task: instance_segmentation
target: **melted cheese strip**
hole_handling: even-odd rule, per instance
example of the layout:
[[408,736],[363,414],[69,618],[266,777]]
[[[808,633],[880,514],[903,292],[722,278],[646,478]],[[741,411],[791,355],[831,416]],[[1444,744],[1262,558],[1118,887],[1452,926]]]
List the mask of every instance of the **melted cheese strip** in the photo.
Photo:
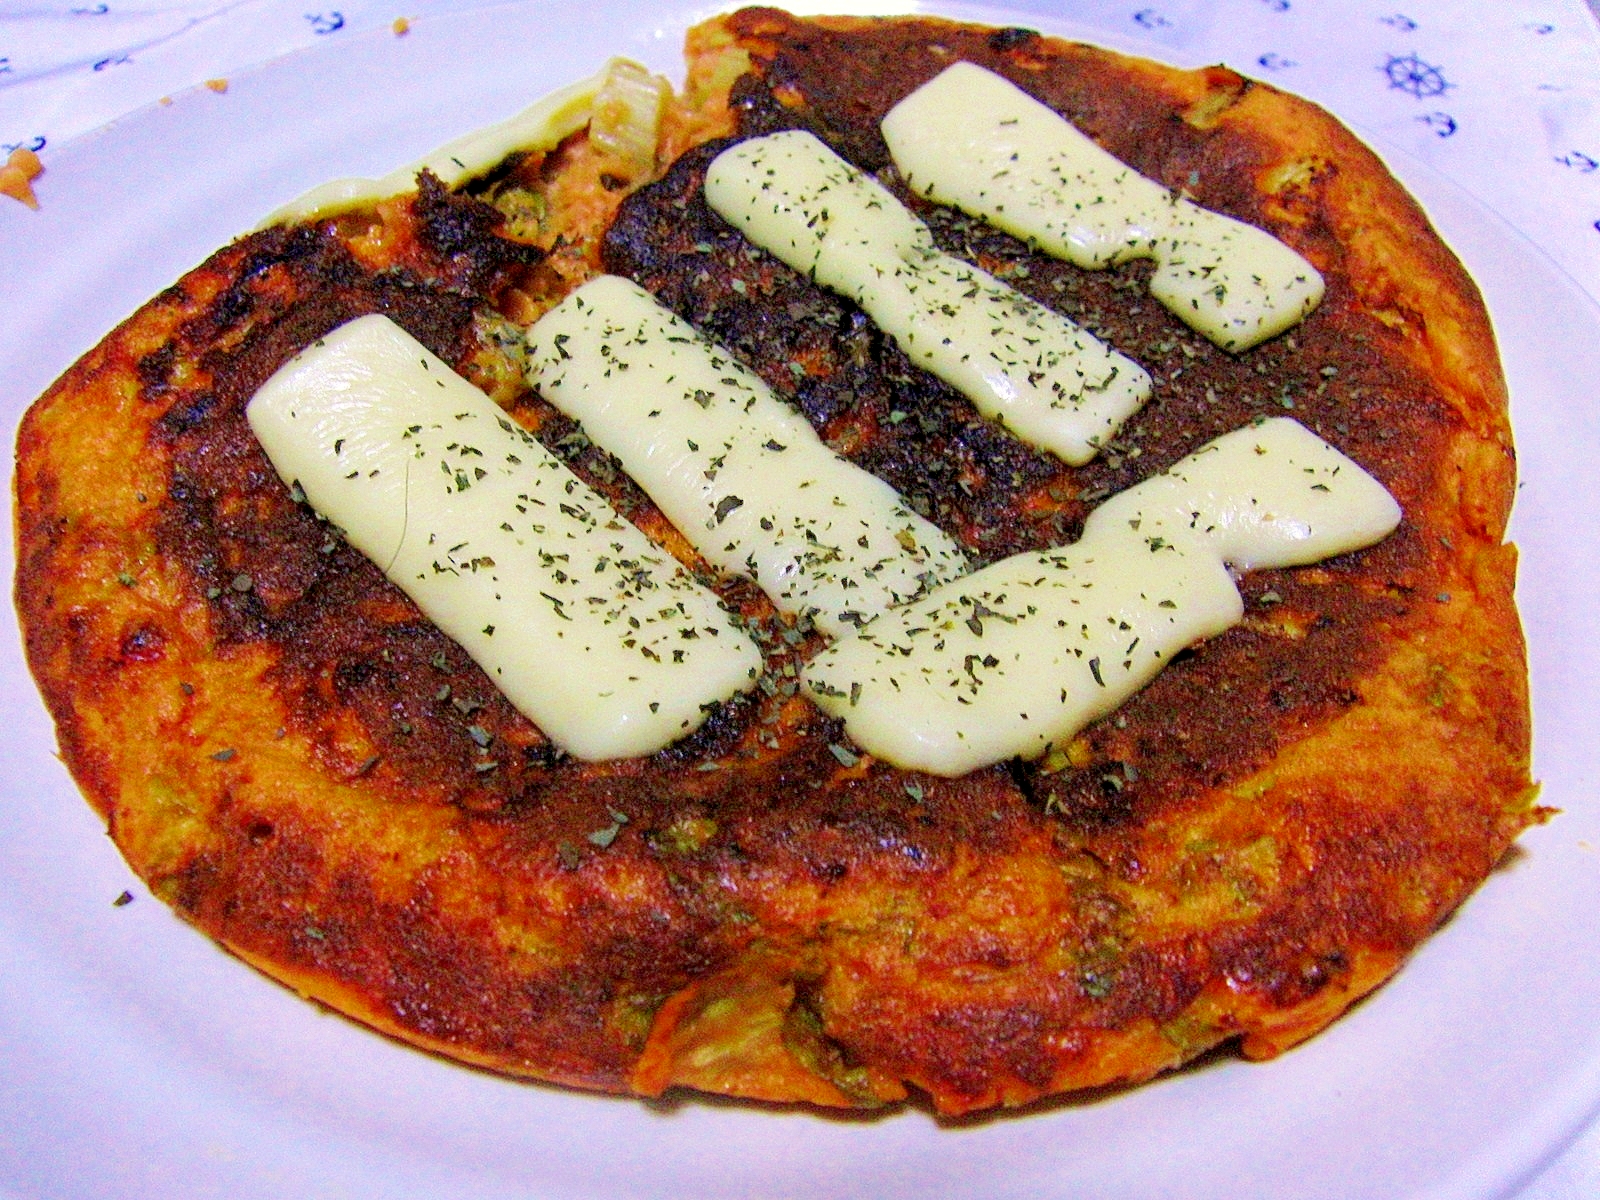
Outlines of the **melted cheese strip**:
[[882,121],[882,132],[907,186],[920,195],[975,215],[1052,255],[1091,269],[1134,258],[1154,258],[1157,266],[1150,283],[1151,293],[1179,318],[1225,350],[1245,350],[1297,323],[1321,301],[1324,280],[1307,260],[1265,231],[1199,206],[1143,176],[1107,153],[1055,112],[998,75],[970,63],[956,63],[901,101]]
[[1086,520],[1082,540],[1096,539],[1123,525],[1146,539],[1160,536],[1201,538],[1219,558],[1241,571],[1305,565],[1380,541],[1398,525],[1402,515],[1399,505],[1375,479],[1346,456],[1292,418],[1274,418],[1218,438],[1168,470],[1106,500]]
[[277,471],[417,603],[424,613],[464,648],[514,704],[560,746],[581,759],[602,759],[651,753],[699,726],[709,705],[751,686],[760,672],[760,652],[709,593],[488,399],[387,318],[371,315],[342,326],[279,370],[251,399],[247,417]]
[[590,121],[597,96],[614,74],[644,71],[636,64],[620,58],[612,60],[596,75],[553,92],[502,122],[471,132],[380,178],[342,178],[315,187],[269,214],[259,227],[327,217],[415,189],[417,174],[426,169],[451,188],[498,165],[513,153],[550,150]]
[[888,192],[807,132],[791,131],[740,142],[714,159],[704,184],[709,205],[750,239],[796,270],[855,302],[918,364],[966,395],[982,413],[1073,465],[1084,464],[1149,397],[1152,385],[1147,372],[1070,322],[980,270],[940,252],[926,227]]
[[1093,513],[1079,542],[1061,549],[1015,556],[945,585],[922,600],[887,614],[813,658],[802,677],[821,708],[844,721],[851,738],[864,749],[901,767],[954,777],[1015,756],[1035,757],[1122,704],[1184,648],[1227,629],[1242,617],[1243,604],[1225,565],[1271,567],[1301,563],[1371,544],[1391,531],[1401,518],[1398,506],[1376,479],[1292,420],[1280,419],[1225,435],[1170,470],[1122,492]]
[[582,423],[587,435],[611,453],[713,566],[754,579],[782,611],[807,614],[827,633],[841,634],[967,569],[965,555],[947,535],[909,509],[889,485],[832,452],[804,419],[776,398],[764,382],[629,280],[603,275],[576,291],[531,327],[529,379],[547,400]]

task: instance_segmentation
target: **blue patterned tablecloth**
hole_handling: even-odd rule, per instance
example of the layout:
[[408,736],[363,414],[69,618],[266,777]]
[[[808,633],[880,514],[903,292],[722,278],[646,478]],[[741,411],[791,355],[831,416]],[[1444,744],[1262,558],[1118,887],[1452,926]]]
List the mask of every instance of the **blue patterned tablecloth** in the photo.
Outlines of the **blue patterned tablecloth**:
[[[1600,302],[1600,28],[1590,0],[1076,0],[1062,5],[1063,16],[1175,62],[1220,62],[1321,102],[1385,152],[1418,159],[1468,192],[1556,262],[1587,293]],[[398,19],[480,7],[480,0],[373,0],[217,0],[183,3],[155,0],[0,0],[0,157],[21,145],[38,152],[46,171],[34,182],[40,204],[51,204],[50,161],[62,144],[172,94],[309,45],[394,25]],[[1600,1196],[1600,1126],[1595,1126],[1523,1191],[1517,1200],[1575,1200]]]
[[[1062,6],[1066,17],[1148,45],[1150,54],[1188,62],[1218,61],[1320,101],[1377,144],[1417,158],[1462,186],[1545,251],[1588,292],[1600,300],[1600,30],[1581,0],[1079,0]],[[277,0],[105,0],[58,3],[0,0],[0,148],[32,147],[47,164],[54,147],[172,93],[314,43],[394,24],[397,18],[482,6],[480,0],[335,0],[337,7]],[[42,202],[48,202],[48,178],[39,183]]]

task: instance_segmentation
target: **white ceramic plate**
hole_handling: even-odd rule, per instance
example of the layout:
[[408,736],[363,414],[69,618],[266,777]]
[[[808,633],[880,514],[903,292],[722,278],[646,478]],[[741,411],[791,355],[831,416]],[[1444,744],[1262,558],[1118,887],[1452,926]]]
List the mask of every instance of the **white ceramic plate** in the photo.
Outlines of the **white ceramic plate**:
[[[1538,1168],[1583,1123],[1600,1094],[1600,965],[1597,752],[1586,728],[1600,698],[1594,626],[1600,515],[1590,480],[1600,425],[1587,399],[1600,375],[1600,311],[1539,252],[1460,192],[1401,160],[1396,165],[1484,287],[1503,341],[1525,478],[1514,529],[1525,551],[1521,603],[1533,651],[1538,773],[1561,818],[1523,838],[1519,851],[1388,987],[1308,1045],[1266,1066],[1223,1061],[1114,1098],[966,1125],[940,1125],[919,1111],[848,1120],[695,1101],[665,1108],[513,1083],[444,1063],[324,1014],[230,958],[177,920],[133,879],[55,758],[52,731],[23,665],[14,626],[0,645],[0,692],[6,723],[0,809],[0,1186],[19,1196],[349,1197],[1058,1197],[1476,1197],[1504,1194]],[[226,97],[194,92],[78,142],[52,160],[44,211],[0,210],[0,404],[9,434],[27,403],[121,317],[283,200],[330,176],[379,173],[625,53],[677,75],[681,30],[700,10],[609,0],[582,8],[532,3],[415,23],[407,38],[373,34],[234,74]],[[1103,27],[1065,22],[1043,3],[1005,9],[942,5],[948,13],[1117,42]],[[138,901],[113,908],[125,887]]]

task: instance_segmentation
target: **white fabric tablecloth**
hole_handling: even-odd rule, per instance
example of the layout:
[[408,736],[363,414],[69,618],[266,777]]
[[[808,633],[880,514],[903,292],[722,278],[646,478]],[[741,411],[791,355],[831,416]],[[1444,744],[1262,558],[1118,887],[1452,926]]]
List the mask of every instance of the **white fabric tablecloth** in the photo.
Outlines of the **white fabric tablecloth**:
[[[1126,0],[1079,0],[1062,10],[1073,19],[1146,41],[1153,56],[1221,62],[1321,102],[1358,130],[1431,166],[1469,191],[1541,247],[1590,293],[1600,299],[1600,32],[1583,0]],[[401,0],[332,0],[331,4],[228,0],[81,0],[65,3],[0,0],[0,147],[29,146],[48,162],[51,148],[172,93],[303,47],[391,24],[400,16],[482,7],[484,0],[426,0],[407,9]],[[48,179],[39,185],[47,203]]]
[[[1385,150],[1408,154],[1455,182],[1526,237],[1593,297],[1600,301],[1600,25],[1584,0],[1101,0],[1079,0],[1062,8],[1075,23],[1097,25],[1119,38],[1143,42],[1153,57],[1220,62],[1319,101]],[[399,18],[481,7],[484,0],[363,0],[76,1],[0,0],[0,148],[30,147],[40,155],[46,171],[35,183],[40,204],[51,204],[51,155],[64,143],[162,98],[303,47],[391,25]],[[1518,1196],[1518,1200],[1575,1200],[1600,1197],[1600,1128],[1597,1124]]]

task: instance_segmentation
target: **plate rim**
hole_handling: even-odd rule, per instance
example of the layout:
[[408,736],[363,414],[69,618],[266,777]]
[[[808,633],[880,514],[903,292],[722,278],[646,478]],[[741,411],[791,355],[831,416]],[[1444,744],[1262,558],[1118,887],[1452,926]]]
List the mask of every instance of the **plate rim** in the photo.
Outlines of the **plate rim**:
[[[1560,1121],[1556,1122],[1560,1127],[1560,1133],[1554,1142],[1548,1137],[1534,1139],[1544,1147],[1536,1162],[1528,1162],[1525,1157],[1516,1156],[1516,1162],[1503,1164],[1500,1169],[1491,1172],[1492,1178],[1478,1178],[1473,1184],[1484,1183],[1497,1188],[1507,1187],[1531,1177],[1547,1162],[1560,1145],[1572,1139],[1582,1128],[1588,1117],[1600,1104],[1600,1058],[1591,1064],[1590,1074],[1594,1077],[1581,1087],[1577,1088]],[[73,156],[86,155],[92,157],[101,153],[101,141],[123,139],[129,136],[130,129],[135,129],[142,122],[148,122],[155,114],[150,106],[99,130],[94,131],[63,145],[57,152],[59,158],[70,166]],[[250,68],[233,73],[231,77],[233,84],[240,85],[252,77],[284,69],[282,64],[300,59],[303,55],[330,56],[356,53],[349,49],[354,43],[347,41],[334,44],[314,46],[282,57],[266,60]],[[468,8],[431,16],[424,19],[456,22],[483,19],[497,10],[526,10],[540,7],[540,4],[512,3],[495,5],[484,8]],[[1551,270],[1563,277],[1572,297],[1581,301],[1590,310],[1600,314],[1600,305],[1569,276],[1565,276],[1556,263],[1540,250],[1540,256]],[[925,6],[929,8],[937,7],[940,11],[954,13],[989,13],[1007,11],[1021,12],[1026,10],[1025,6],[1015,4],[1004,6],[953,4],[940,6]],[[15,423],[21,412],[20,406],[15,413],[8,410],[6,414],[8,428],[12,429],[13,445],[15,440]],[[604,3],[600,7],[608,10],[616,8],[643,8],[638,4],[620,4]],[[68,795],[75,795],[77,790],[62,772],[61,779]],[[13,665],[14,647],[8,647],[6,658],[6,667],[8,675]],[[7,356],[0,351],[0,378],[6,378]],[[376,41],[381,35],[381,31],[373,30],[360,35]],[[1065,21],[1052,19],[1048,22],[1052,27],[1061,28]],[[1374,140],[1373,135],[1368,131],[1361,134],[1370,145]],[[1103,44],[1115,44],[1114,40],[1109,38],[1096,38]],[[31,692],[31,681],[24,672],[23,681]],[[230,960],[226,965],[232,970],[237,971],[239,966]],[[1390,156],[1397,148],[1390,148],[1390,154],[1385,154],[1385,159],[1393,164],[1393,160]],[[1499,220],[1491,210],[1483,209],[1486,216]],[[8,303],[0,299],[0,314],[5,311]],[[413,32],[420,32],[424,29],[420,19]],[[5,240],[4,228],[0,225],[0,244]],[[1244,1069],[1255,1071],[1272,1069],[1252,1066]],[[1547,1120],[1545,1134],[1552,1132],[1553,1126]],[[5,849],[3,836],[0,836],[0,851]],[[14,551],[8,542],[7,553],[14,556]],[[1515,235],[1515,230],[1502,221],[1501,223]],[[81,808],[86,808],[80,799],[74,802]],[[0,922],[0,934],[8,927]],[[15,629],[15,618],[11,617],[11,626]],[[1588,1091],[1586,1095],[1578,1096],[1576,1092]],[[4,1008],[0,1005],[0,1016],[4,1016]],[[0,945],[5,943],[5,938],[0,935]],[[1139,52],[1151,53],[1150,47]],[[405,1050],[405,1054],[415,1054],[415,1051]],[[157,906],[151,904],[144,907],[152,909]],[[1398,173],[1404,178],[1406,173],[1402,170]],[[1532,242],[1524,238],[1524,242],[1531,246]],[[1408,186],[1417,186],[1408,179]],[[4,1032],[2,1023],[0,1023],[0,1033]],[[700,10],[696,10],[696,15],[703,15]],[[184,98],[180,96],[175,99],[181,102]],[[1464,1195],[1469,1194],[1465,1191],[1458,1193]],[[183,930],[186,937],[189,931]],[[675,45],[672,52],[677,53]],[[1469,193],[1468,200],[1472,200]]]

